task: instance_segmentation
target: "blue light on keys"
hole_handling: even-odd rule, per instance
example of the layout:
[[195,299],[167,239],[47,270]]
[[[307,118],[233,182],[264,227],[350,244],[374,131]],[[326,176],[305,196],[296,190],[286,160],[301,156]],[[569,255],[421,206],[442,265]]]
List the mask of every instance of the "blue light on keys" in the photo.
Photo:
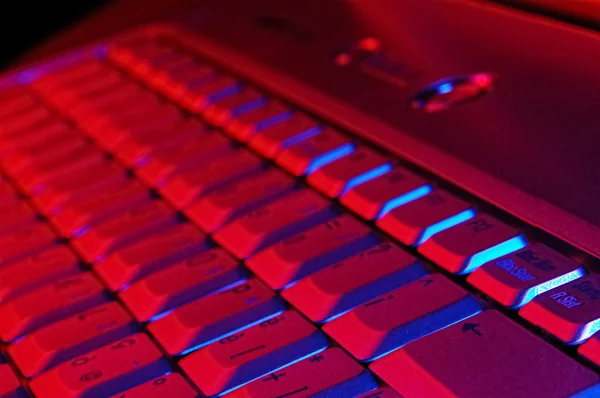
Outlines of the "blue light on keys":
[[432,185],[425,185],[403,195],[389,201],[383,206],[377,218],[379,219],[392,210],[402,205],[426,195],[432,191]]
[[468,209],[449,218],[432,225],[426,228],[416,245],[417,246],[422,244],[432,236],[444,230],[470,219],[474,217],[476,213],[473,209]]
[[256,99],[248,102],[238,106],[231,111],[231,116],[236,117],[253,110],[258,108],[266,104],[266,98],[258,98]]
[[450,93],[453,89],[453,84],[451,83],[445,83],[438,86],[437,90],[439,94],[445,94]]
[[562,285],[571,281],[580,278],[586,274],[582,267],[577,269],[553,279],[545,282],[528,290],[523,296],[521,300],[512,308],[516,309],[520,308],[529,302],[534,298],[539,295],[549,290]]
[[315,136],[322,131],[323,127],[321,126],[315,126],[296,135],[283,141],[281,145],[284,149]]
[[461,274],[467,274],[472,272],[485,263],[523,248],[527,245],[526,239],[521,234],[504,242],[473,255],[468,262]]
[[351,153],[355,150],[355,146],[351,143],[347,143],[337,148],[314,159],[308,168],[306,174],[311,174],[323,166],[343,157]]
[[236,94],[241,91],[242,87],[241,85],[237,84],[233,84],[230,86],[222,89],[209,95],[207,99],[209,103],[213,103],[220,100],[230,96]]
[[273,116],[260,122],[255,125],[254,130],[257,132],[261,131],[267,128],[291,118],[292,114],[292,112],[290,111],[286,111]]
[[382,175],[388,172],[392,169],[392,163],[387,163],[368,171],[349,180],[342,192],[342,195],[354,187],[364,183]]

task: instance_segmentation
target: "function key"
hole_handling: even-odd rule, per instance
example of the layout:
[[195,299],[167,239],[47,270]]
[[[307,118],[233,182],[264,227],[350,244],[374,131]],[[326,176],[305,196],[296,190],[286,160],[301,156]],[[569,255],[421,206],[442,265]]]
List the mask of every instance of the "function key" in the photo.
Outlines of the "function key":
[[345,193],[351,189],[378,177],[392,170],[392,165],[385,157],[374,151],[365,147],[359,147],[349,155],[336,160],[318,169],[307,178],[308,183],[312,185],[331,198],[335,198]]
[[260,323],[284,311],[284,304],[278,296],[257,279],[251,279],[230,289],[198,299],[175,309],[163,317],[149,324],[148,329],[170,355],[183,355],[236,332],[240,329]]
[[326,129],[318,134],[308,139],[297,142],[283,150],[280,153],[275,159],[276,163],[296,176],[300,176],[312,173],[323,166],[347,155],[354,151],[354,145],[345,137],[334,130],[330,129]]
[[[481,312],[481,307],[469,293],[440,274],[423,277],[371,300],[325,325],[322,329],[331,336],[350,352],[353,356],[362,361],[373,361],[411,342]],[[405,304],[411,303],[410,308]]]
[[61,363],[134,333],[137,329],[131,316],[116,302],[108,302],[79,313],[70,317],[47,326],[31,333],[9,346],[8,351],[10,355],[23,374],[27,377],[31,377],[46,369],[53,367]]
[[306,315],[311,320],[318,323],[323,323],[340,315],[347,311],[384,293],[427,275],[424,265],[415,258],[391,242],[385,242],[318,271],[282,292],[283,297]]
[[468,220],[436,234],[419,246],[419,252],[450,272],[458,274],[468,274],[487,262],[525,247],[527,243],[524,237],[518,230],[505,224],[486,214],[480,214]]
[[480,314],[422,338],[371,364],[370,368],[388,384],[403,396],[480,398],[521,397],[549,397],[596,396],[600,388],[600,377],[560,351],[496,311],[485,311]]
[[181,398],[194,398],[198,396],[197,392],[189,384],[179,373],[169,373],[115,395],[110,398],[162,398],[166,397]]
[[308,358],[262,377],[232,392],[229,396],[233,398],[256,398],[271,397],[282,398],[286,397],[301,398],[324,396],[355,397],[373,390],[377,388],[377,384],[371,375],[351,357],[338,348],[331,348],[313,355]]
[[217,75],[212,79],[188,92],[185,94],[182,101],[185,107],[195,113],[200,113],[206,110],[211,105],[222,99],[224,99],[239,93],[242,89],[242,85],[235,79],[226,75]]
[[263,130],[260,134],[254,135],[249,142],[249,146],[251,147],[267,158],[272,159],[283,150],[295,144],[313,137],[323,130],[323,126],[310,117],[300,112],[295,112],[290,118],[280,123]]
[[237,261],[220,248],[215,248],[188,258],[154,273],[136,282],[120,293],[120,297],[139,321],[146,321],[160,317],[160,314],[185,303],[199,298],[243,280],[247,279],[247,274]]
[[342,215],[310,229],[288,237],[268,248],[253,255],[246,261],[246,265],[270,286],[275,289],[282,289],[320,269],[381,243],[376,234],[365,225],[349,215]]
[[327,348],[327,341],[320,331],[294,311],[288,311],[280,315],[226,337],[185,357],[179,363],[182,368],[206,396],[222,395],[264,375],[307,357],[314,355]]
[[120,340],[95,350],[64,363],[42,374],[30,383],[30,387],[36,397],[107,397],[168,373],[170,369],[169,364],[158,349],[146,335],[140,333]]
[[243,142],[247,142],[254,135],[261,132],[270,127],[281,123],[289,119],[293,114],[289,108],[277,101],[271,101],[261,107],[245,113],[234,119],[229,123],[225,127],[226,132],[238,140]]
[[533,243],[522,249],[487,263],[474,271],[466,280],[503,305],[510,308],[519,308],[526,304],[540,294],[585,275],[583,267],[566,257],[539,243]]
[[[435,189],[433,192],[395,208],[377,220],[376,225],[404,244],[411,246],[419,246],[435,234],[467,220],[475,216],[475,212],[471,205],[440,189]],[[345,195],[342,202],[360,213],[358,202],[352,205]]]
[[430,184],[424,179],[405,169],[395,166],[392,168],[387,165],[382,169],[384,173],[351,188],[341,197],[340,201],[363,217],[370,220],[380,218],[393,209],[403,205],[421,197],[431,192],[432,188]]
[[204,119],[217,126],[224,126],[232,119],[237,118],[246,113],[265,105],[267,100],[264,96],[254,89],[246,88],[236,94],[216,101],[203,112]]
[[600,329],[600,274],[591,274],[561,285],[556,288],[539,295],[527,304],[519,311],[519,315],[553,335],[568,345],[576,345],[585,341]]

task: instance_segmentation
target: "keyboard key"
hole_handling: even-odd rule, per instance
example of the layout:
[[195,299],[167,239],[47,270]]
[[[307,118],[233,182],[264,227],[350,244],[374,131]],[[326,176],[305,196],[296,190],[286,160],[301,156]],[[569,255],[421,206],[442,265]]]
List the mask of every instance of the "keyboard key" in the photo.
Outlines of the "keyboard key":
[[45,93],[67,86],[76,84],[82,81],[85,81],[111,71],[111,68],[106,64],[98,60],[94,59],[92,60],[84,60],[80,62],[51,73],[46,74],[37,78],[30,83],[32,87]]
[[162,92],[166,93],[169,97],[178,101],[182,101],[188,93],[196,88],[206,84],[216,78],[217,72],[212,67],[195,60],[195,63],[189,64],[173,70],[164,76],[160,83],[156,83]]
[[600,367],[600,334],[597,333],[579,347],[578,352],[580,355],[584,357],[595,365]]
[[207,126],[195,119],[190,119],[171,129],[157,130],[139,136],[135,136],[123,142],[116,151],[115,157],[129,167],[140,167],[147,163],[158,154],[163,152],[171,148],[183,145],[198,139],[202,139],[208,135],[209,131]]
[[593,274],[582,277],[539,295],[527,304],[519,311],[519,315],[553,335],[568,345],[576,345],[585,341],[600,329],[600,275]]
[[225,126],[229,121],[266,104],[267,100],[264,96],[254,89],[247,88],[235,94],[214,102],[214,103],[204,110],[203,115],[205,120],[217,126]]
[[25,201],[18,201],[9,206],[2,208],[2,217],[0,220],[0,233],[8,233],[16,227],[31,223],[37,219],[37,215]]
[[392,243],[386,242],[318,271],[282,292],[282,296],[314,322],[323,323],[367,301],[371,300],[384,293],[427,275],[424,265],[411,255]]
[[320,133],[323,128],[318,122],[303,113],[295,112],[290,118],[280,123],[263,130],[260,134],[254,135],[250,140],[248,145],[267,158],[272,159],[283,150],[297,143],[313,137]]
[[360,306],[325,325],[322,329],[335,339],[355,357],[362,361],[372,361],[426,335],[437,331],[480,312],[481,307],[469,293],[440,274],[434,274],[417,280],[382,295]]
[[75,274],[80,271],[78,260],[68,247],[63,245],[55,245],[43,251],[35,253],[0,268],[0,303],[18,296],[52,282]]
[[295,398],[318,397],[354,397],[373,390],[377,388],[377,384],[369,373],[339,348],[331,348],[314,355],[304,360],[272,373],[250,383],[231,393],[228,397],[235,398],[261,398],[265,397],[282,398],[291,397]]
[[5,398],[24,398],[28,397],[28,395],[14,372],[9,364],[0,363],[0,397]]
[[126,211],[142,204],[150,200],[150,192],[143,186],[135,180],[127,180],[122,183],[111,188],[80,199],[64,207],[60,213],[52,217],[50,221],[60,234],[65,237],[76,237],[81,236],[89,231],[90,227],[110,217]]
[[132,282],[169,265],[183,260],[206,250],[207,246],[206,236],[190,224],[184,223],[153,235],[114,252],[101,262],[95,264],[94,268],[111,290],[115,291],[123,289]]
[[243,216],[226,225],[212,236],[212,238],[240,259],[246,258],[258,250],[274,244],[286,237],[306,230],[324,222],[336,216],[337,212],[333,210],[330,202],[314,192],[307,189],[301,189],[247,213]]
[[211,80],[190,91],[185,94],[182,101],[184,106],[193,112],[199,113],[204,111],[208,107],[221,99],[229,97],[240,92],[243,86],[235,79],[226,75],[217,75]]
[[107,296],[102,286],[91,273],[82,273],[63,279],[59,280],[0,305],[0,317],[3,321],[0,325],[0,339],[6,342],[11,341],[23,334],[25,334],[99,304],[107,300]]
[[52,121],[56,121],[56,116],[47,108],[41,105],[36,105],[28,110],[27,112],[22,112],[14,114],[10,117],[5,118],[0,121],[0,138],[18,135],[24,131]]
[[147,100],[154,95],[148,92],[137,84],[133,82],[127,82],[118,88],[118,90],[105,92],[98,95],[75,104],[75,106],[68,109],[68,114],[77,122],[81,121],[85,123],[91,119],[98,117],[103,117],[108,114],[121,111],[124,108],[132,105],[139,106],[139,102]]
[[214,232],[228,222],[233,220],[244,214],[288,193],[295,187],[295,181],[277,169],[270,169],[216,189],[192,203],[184,210],[185,214],[196,224],[206,232]]
[[208,163],[187,171],[175,175],[164,184],[159,190],[162,195],[178,209],[183,208],[196,198],[210,192],[216,188],[249,175],[263,168],[265,164],[258,157],[245,150],[237,150],[225,156],[216,159]]
[[35,222],[14,229],[7,233],[0,234],[0,266],[8,264],[30,254],[33,254],[42,250],[56,242],[57,238],[53,231],[45,224],[40,222]]
[[169,373],[169,374],[162,376],[120,393],[116,394],[111,398],[162,398],[166,397],[181,398],[194,398],[198,396],[196,392],[180,374],[176,373]]
[[143,181],[153,186],[160,186],[173,174],[196,166],[200,166],[229,153],[233,150],[231,142],[226,138],[219,134],[211,134],[203,138],[195,140],[186,145],[172,147],[158,154],[147,163],[136,169],[137,176]]
[[225,131],[239,141],[246,142],[254,135],[270,127],[280,123],[290,118],[293,114],[291,110],[277,101],[271,101],[263,106],[245,113],[234,119],[225,126]]
[[0,210],[7,206],[11,205],[16,202],[17,198],[13,189],[7,182],[0,178]]
[[435,235],[421,245],[418,250],[421,254],[433,261],[450,272],[458,274],[468,274],[487,262],[520,249],[526,246],[526,240],[519,231],[485,214],[480,214],[462,223],[458,224]]
[[29,111],[37,105],[35,98],[25,89],[22,87],[17,86],[6,89],[6,88],[2,90],[0,104],[0,120],[10,118],[18,114]]
[[348,155],[323,166],[307,177],[307,182],[322,192],[329,197],[335,198],[347,192],[348,190],[382,175],[388,172],[392,169],[392,165],[385,157],[374,151],[365,147],[359,147],[355,151]]
[[222,395],[240,386],[301,359],[314,355],[327,348],[327,341],[320,331],[294,311],[288,311],[280,315],[215,342],[191,354],[180,361],[179,365],[206,396]]
[[215,248],[194,256],[156,272],[134,283],[128,288],[120,293],[120,297],[139,321],[147,321],[171,309],[247,278],[246,273],[237,261],[220,248]]
[[276,163],[294,175],[299,176],[312,173],[324,165],[349,154],[354,151],[354,145],[345,137],[339,133],[331,129],[325,129],[317,135],[289,146],[281,152],[275,159]]
[[404,398],[401,396],[396,392],[392,389],[387,387],[381,387],[383,388],[378,388],[378,389],[360,396],[359,398]]
[[370,220],[379,218],[386,214],[393,209],[427,194],[432,190],[431,185],[428,184],[426,180],[412,173],[405,169],[396,166],[391,170],[380,176],[349,189],[340,199],[341,203],[353,210],[363,217]]
[[47,326],[31,333],[9,346],[8,352],[22,373],[27,377],[32,377],[45,370],[134,333],[138,330],[131,317],[117,302],[108,302],[79,313],[70,317]]
[[168,373],[170,369],[168,362],[148,337],[140,333],[107,345],[58,366],[42,374],[30,383],[30,387],[36,397],[107,397]]
[[246,265],[270,286],[274,289],[282,289],[320,269],[365,250],[378,244],[380,240],[375,233],[366,226],[349,215],[342,215],[303,232],[286,238],[272,246],[259,252],[252,256],[246,261]]
[[[157,124],[150,122],[156,120],[156,115],[160,116],[160,120],[169,119],[175,123],[180,119],[181,115],[178,109],[172,106],[166,104],[154,93],[146,91],[137,91],[135,100],[130,99],[126,105],[114,104],[110,107],[97,109],[91,111],[84,115],[72,114],[72,118],[76,120],[77,124],[89,135],[109,145],[111,139],[118,139],[117,148],[125,138],[127,138],[135,131],[149,132],[153,130],[151,126]],[[168,122],[161,125],[162,129],[168,127]],[[93,102],[86,101],[85,104],[93,106]],[[154,118],[149,118],[148,114],[154,115]],[[105,132],[109,135],[106,137],[102,134]],[[136,129],[130,131],[127,129]]]
[[599,376],[576,362],[552,346],[496,311],[485,311],[480,314],[416,341],[373,363],[369,368],[403,396],[434,397],[489,398],[512,397],[516,398],[539,397],[596,396],[599,390]]
[[540,294],[585,275],[585,271],[582,266],[542,244],[534,243],[522,249],[487,263],[474,271],[466,280],[503,305],[512,308],[520,308]]
[[228,290],[201,298],[177,308],[163,317],[149,324],[148,329],[170,355],[183,355],[231,334],[235,333],[240,329],[263,321],[282,312],[284,308],[284,304],[274,292],[256,279],[251,279]]
[[173,211],[161,200],[150,200],[115,216],[90,227],[88,231],[83,236],[76,238],[71,241],[72,246],[79,252],[86,261],[91,262],[99,261],[111,252],[145,237],[176,224],[178,219]]

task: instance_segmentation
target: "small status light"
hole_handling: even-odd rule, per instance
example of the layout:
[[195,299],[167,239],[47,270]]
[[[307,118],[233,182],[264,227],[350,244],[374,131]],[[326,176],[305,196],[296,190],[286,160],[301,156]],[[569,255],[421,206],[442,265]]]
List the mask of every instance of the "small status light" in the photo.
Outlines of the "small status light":
[[381,48],[381,44],[379,40],[375,38],[371,37],[367,38],[365,38],[359,41],[359,48],[364,51],[375,52],[379,51]]

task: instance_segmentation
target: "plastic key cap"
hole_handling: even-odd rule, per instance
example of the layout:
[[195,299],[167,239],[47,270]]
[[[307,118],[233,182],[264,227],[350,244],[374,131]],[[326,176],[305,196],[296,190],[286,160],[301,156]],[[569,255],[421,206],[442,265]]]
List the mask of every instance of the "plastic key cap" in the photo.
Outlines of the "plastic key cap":
[[392,389],[387,387],[383,387],[360,396],[359,398],[404,398]]
[[247,212],[261,206],[290,192],[295,187],[295,181],[278,169],[269,169],[263,172],[249,176],[216,189],[210,193],[191,203],[184,211],[189,218],[207,232],[213,232],[219,229],[226,223],[237,218]]
[[307,177],[307,182],[322,192],[329,197],[335,198],[345,193],[350,189],[371,180],[388,172],[392,169],[392,164],[382,155],[366,147],[359,147],[355,151],[348,155],[323,166]]
[[598,367],[600,367],[600,334],[597,333],[579,347],[578,352],[579,354],[596,365]]
[[434,274],[419,279],[380,296],[358,307],[325,325],[323,330],[331,336],[350,352],[353,356],[362,361],[371,361],[426,335],[434,332],[480,312],[482,308],[469,293],[440,274]]
[[333,210],[330,202],[314,192],[307,189],[301,189],[268,204],[251,211],[228,224],[214,234],[212,238],[240,259],[246,258],[258,250],[271,245],[290,235],[298,233],[324,222],[339,214]]
[[63,245],[55,245],[45,250],[28,256],[0,268],[0,303],[42,286],[58,279],[72,275],[79,272],[79,268],[78,259],[68,247]]
[[600,330],[600,274],[591,274],[567,283],[537,296],[519,311],[519,315],[553,335],[568,345],[575,345],[583,342]]
[[152,186],[161,186],[169,177],[175,173],[195,166],[199,166],[219,157],[227,154],[233,150],[231,141],[219,134],[211,134],[196,140],[186,145],[172,147],[158,154],[145,164],[136,170],[138,177]]
[[479,214],[473,218],[441,232],[433,236],[418,248],[419,252],[450,272],[458,274],[468,274],[487,262],[520,249],[526,246],[526,241],[519,231],[485,214]]
[[271,101],[263,106],[241,115],[233,120],[225,126],[225,131],[239,141],[246,142],[254,135],[270,127],[289,119],[293,114],[291,110],[277,101]]
[[193,200],[198,197],[203,195],[220,186],[244,177],[259,170],[264,167],[263,161],[248,151],[241,149],[193,169],[175,175],[164,184],[159,190],[164,197],[177,208],[183,208]]
[[238,93],[242,89],[242,85],[235,79],[226,75],[218,75],[211,80],[187,93],[183,98],[183,103],[185,107],[193,112],[201,113],[212,104],[221,99],[226,98]]
[[363,217],[370,220],[380,217],[395,208],[427,194],[431,191],[431,187],[426,180],[401,167],[397,166],[384,174],[354,187],[350,189],[341,197],[340,201]]
[[169,374],[162,376],[112,396],[111,398],[163,398],[167,397],[178,398],[193,398],[197,397],[197,393],[179,373],[170,373]]
[[423,264],[402,249],[390,242],[386,242],[318,271],[282,292],[282,296],[314,322],[321,323],[338,316],[351,309],[384,293],[413,281],[427,274]]
[[22,373],[27,377],[32,377],[42,371],[52,367],[134,333],[138,330],[131,317],[117,302],[108,302],[79,313],[70,317],[47,326],[31,333],[9,346],[8,352]]
[[600,390],[600,377],[592,371],[587,369],[552,346],[496,311],[485,311],[480,314],[418,340],[371,364],[370,368],[404,397],[471,398],[496,398],[507,397],[518,398],[541,397],[552,398],[597,396]]
[[294,311],[290,310],[282,314],[213,343],[191,354],[180,361],[179,365],[206,396],[222,395],[237,388],[242,385],[254,380],[294,362],[313,355],[327,348],[327,341],[320,331]]
[[355,397],[378,388],[377,384],[371,375],[353,359],[339,348],[331,348],[314,355],[304,360],[274,372],[250,383],[231,393],[228,397],[233,398],[262,398],[266,397],[279,398],[302,398],[313,397],[317,398],[336,397]]
[[36,220],[37,216],[28,204],[24,201],[18,201],[1,209],[2,213],[2,217],[0,219],[0,233],[8,233],[16,227],[30,223]]
[[189,258],[176,264],[170,266],[134,283],[128,288],[120,293],[120,297],[139,321],[147,321],[158,315],[187,302],[199,298],[242,280],[246,279],[246,274],[237,261],[220,248],[215,248]]
[[21,335],[35,330],[48,324],[65,318],[106,301],[107,297],[102,286],[91,273],[86,272],[53,282],[53,283],[32,291],[0,305],[0,316],[2,320],[0,327],[0,338],[4,341],[11,341]]
[[143,186],[135,180],[126,180],[119,184],[103,191],[80,199],[64,207],[62,211],[51,218],[51,222],[62,236],[67,237],[76,237],[85,234],[91,226],[103,220],[149,201],[150,199],[150,192]]
[[322,131],[323,127],[310,117],[300,112],[295,112],[290,118],[280,123],[266,129],[259,134],[252,137],[248,144],[254,149],[264,156],[270,159],[274,158],[278,153],[292,145],[315,136]]
[[123,391],[170,372],[170,367],[167,361],[148,337],[140,333],[125,338],[95,350],[56,367],[42,374],[31,382],[30,386],[36,397],[43,398],[58,397],[72,397],[103,398]]
[[0,267],[27,255],[39,252],[57,241],[56,235],[47,225],[41,222],[35,222],[14,229],[9,232],[0,235]]
[[204,111],[203,115],[206,120],[211,123],[218,126],[224,126],[232,119],[240,116],[243,114],[263,106],[266,103],[267,99],[254,89],[248,88],[234,95],[222,99],[215,102]]
[[9,364],[7,364],[0,362],[0,397],[5,398],[24,398],[29,397],[25,390],[21,385],[19,380]]
[[[395,208],[376,221],[376,225],[404,244],[411,246],[416,246],[420,245],[437,233],[469,219],[476,215],[471,205],[440,189],[436,189],[431,193]],[[359,202],[353,203],[347,195],[342,201],[360,214],[361,210]]]
[[467,281],[503,305],[512,308],[520,308],[540,294],[585,275],[583,267],[566,257],[539,243],[534,243],[520,250],[494,260],[485,264],[470,274]]
[[206,235],[197,230],[192,224],[184,223],[153,235],[114,252],[101,262],[95,264],[94,269],[111,289],[115,291],[122,289],[132,282],[153,272],[206,250],[207,248]]
[[176,224],[177,220],[175,213],[162,200],[152,200],[146,202],[90,227],[85,235],[71,240],[71,243],[87,262],[96,262],[111,252],[145,237]]
[[13,204],[17,199],[17,198],[13,189],[7,182],[0,178],[0,209]]
[[278,296],[257,279],[251,279],[228,290],[193,301],[177,308],[163,317],[149,324],[148,329],[165,349],[171,355],[185,354],[231,334],[236,333],[239,329],[259,323],[284,311],[284,304]]
[[310,138],[293,144],[281,151],[275,159],[276,163],[294,175],[299,176],[311,173],[328,163],[347,155],[354,150],[354,145],[344,136],[332,129],[325,129],[314,136]]
[[287,238],[266,249],[255,254],[246,261],[246,265],[270,286],[275,289],[282,289],[318,270],[376,245],[380,241],[373,231],[350,215],[342,215],[310,229]]

